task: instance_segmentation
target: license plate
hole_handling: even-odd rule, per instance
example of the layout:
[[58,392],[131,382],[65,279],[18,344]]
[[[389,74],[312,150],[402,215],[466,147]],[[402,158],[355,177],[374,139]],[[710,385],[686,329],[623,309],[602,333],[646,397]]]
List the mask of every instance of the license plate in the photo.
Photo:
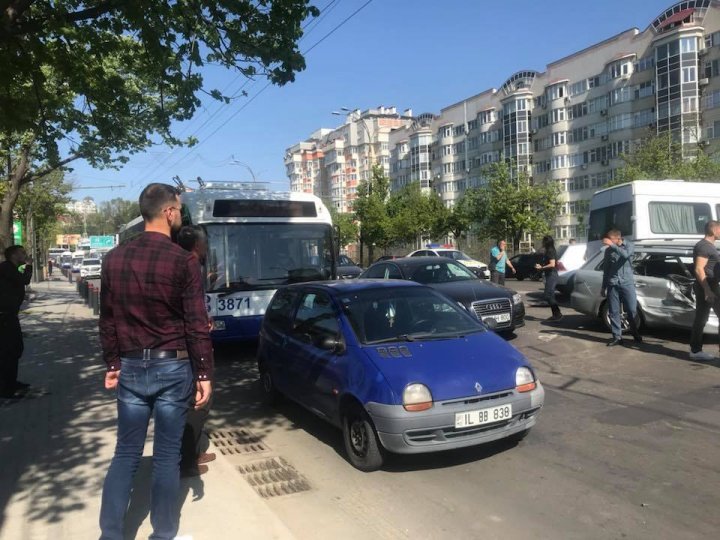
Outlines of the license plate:
[[251,297],[249,296],[238,296],[218,297],[216,300],[216,314],[225,314],[239,312],[244,313],[252,310],[252,306]]
[[510,314],[508,313],[503,313],[499,314],[493,315],[483,317],[482,320],[485,321],[489,319],[494,319],[498,323],[509,322],[510,320]]
[[512,418],[512,404],[498,406],[474,411],[469,411],[455,414],[455,428],[463,428],[503,421]]

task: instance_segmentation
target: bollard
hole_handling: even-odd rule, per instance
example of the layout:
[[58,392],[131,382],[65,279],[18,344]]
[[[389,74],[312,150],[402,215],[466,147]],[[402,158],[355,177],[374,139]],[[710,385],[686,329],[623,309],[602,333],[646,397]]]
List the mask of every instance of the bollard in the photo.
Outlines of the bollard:
[[83,280],[78,280],[76,283],[76,287],[78,294],[81,294],[81,288]]
[[87,294],[85,296],[85,301],[86,305],[90,306],[90,299],[93,293],[94,288],[92,284],[88,284]]
[[87,282],[85,281],[81,281],[79,287],[79,291],[81,298],[85,299],[87,292]]
[[73,281],[72,271],[70,270],[68,270],[68,279],[71,284]]
[[95,296],[93,310],[93,314],[95,315],[99,315],[100,313],[100,293],[99,288],[95,288]]

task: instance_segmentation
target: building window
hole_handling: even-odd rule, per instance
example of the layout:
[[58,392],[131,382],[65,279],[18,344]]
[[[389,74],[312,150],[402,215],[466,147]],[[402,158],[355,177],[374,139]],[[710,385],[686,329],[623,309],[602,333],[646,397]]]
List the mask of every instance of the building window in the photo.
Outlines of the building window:
[[682,53],[696,52],[697,48],[697,39],[694,37],[685,37],[680,39],[680,48]]
[[695,82],[697,79],[697,70],[695,66],[682,67],[682,72],[683,82],[686,83]]
[[566,120],[566,113],[565,108],[557,108],[552,110],[552,122],[555,123]]

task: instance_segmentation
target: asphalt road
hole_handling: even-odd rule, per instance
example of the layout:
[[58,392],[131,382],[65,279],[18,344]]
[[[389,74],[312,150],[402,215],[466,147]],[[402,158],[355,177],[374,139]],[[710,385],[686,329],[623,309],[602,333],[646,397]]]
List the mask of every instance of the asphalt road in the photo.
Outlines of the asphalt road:
[[[570,538],[688,539],[716,537],[720,521],[718,490],[720,478],[720,362],[700,364],[688,360],[687,333],[665,329],[649,332],[642,347],[606,348],[607,332],[598,322],[564,307],[564,319],[554,325],[543,320],[551,314],[548,307],[533,307],[540,283],[507,281],[524,295],[528,314],[526,324],[510,342],[528,356],[538,371],[546,390],[546,404],[533,431],[520,445],[499,444],[439,454],[394,457],[383,470],[370,474],[357,471],[345,461],[341,433],[289,401],[273,408],[261,405],[252,344],[217,349],[217,393],[209,427],[217,431],[243,429],[250,442],[255,435],[262,444],[245,446],[242,455],[225,456],[241,466],[280,456],[308,481],[310,490],[266,499],[269,505],[299,539]],[[713,353],[719,349],[716,337],[705,348]],[[226,481],[243,481],[239,476]]]

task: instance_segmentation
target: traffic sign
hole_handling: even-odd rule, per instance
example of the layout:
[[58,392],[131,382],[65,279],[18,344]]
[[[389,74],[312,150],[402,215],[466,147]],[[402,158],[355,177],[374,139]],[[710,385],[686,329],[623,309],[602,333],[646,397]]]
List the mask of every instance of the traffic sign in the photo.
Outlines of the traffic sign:
[[21,245],[23,241],[23,232],[22,221],[16,219],[13,223],[13,241],[15,245]]
[[112,248],[114,245],[114,236],[110,235],[104,236],[89,236],[90,244],[90,249],[107,248]]

